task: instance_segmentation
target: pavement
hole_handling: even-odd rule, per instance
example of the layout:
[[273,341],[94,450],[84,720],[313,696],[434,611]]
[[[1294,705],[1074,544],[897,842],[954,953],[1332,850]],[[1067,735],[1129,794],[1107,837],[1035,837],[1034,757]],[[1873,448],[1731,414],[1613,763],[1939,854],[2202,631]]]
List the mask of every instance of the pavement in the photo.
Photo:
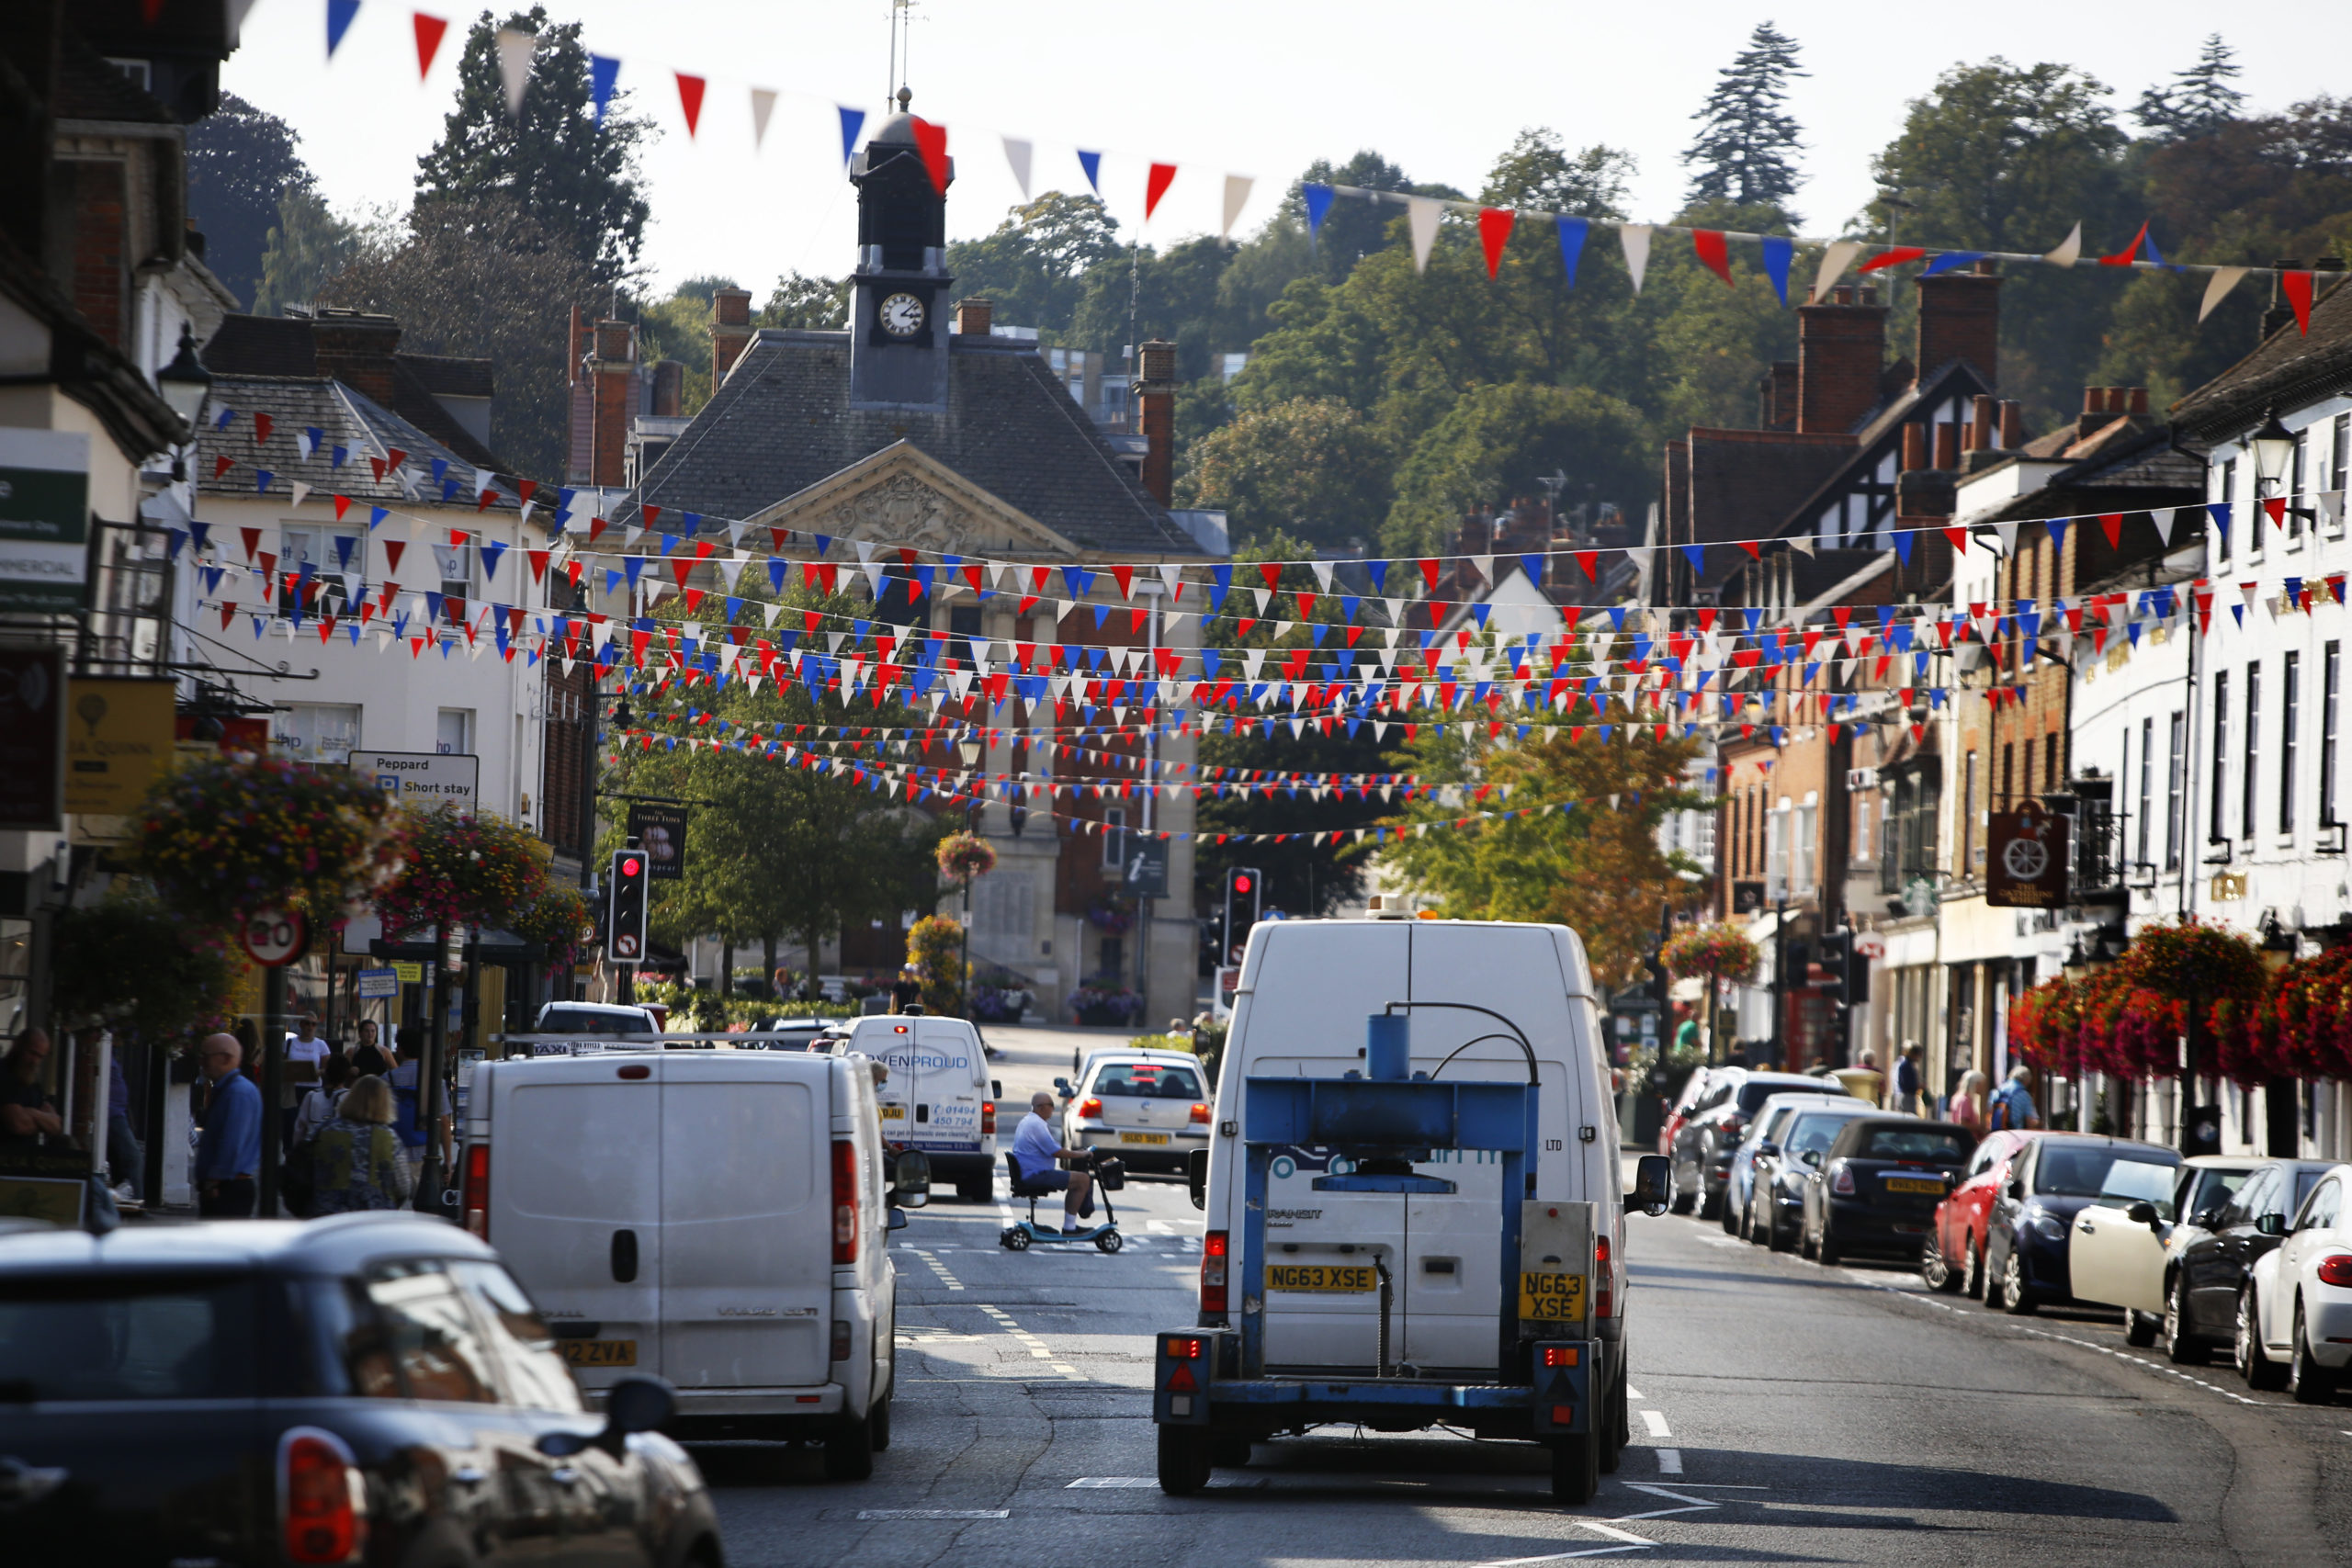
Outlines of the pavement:
[[[1647,1562],[2102,1565],[2324,1563],[2352,1561],[2352,1401],[2314,1409],[2247,1389],[2226,1366],[2182,1368],[2126,1346],[2115,1314],[2052,1310],[2017,1319],[1925,1290],[1912,1271],[1866,1264],[1830,1269],[1736,1241],[1708,1221],[1634,1216],[1629,1235],[1633,1447],[1589,1506],[1555,1506],[1539,1450],[1444,1434],[1386,1436],[1343,1429],[1258,1446],[1249,1469],[1221,1470],[1202,1495],[1173,1500],[1158,1492],[1148,1400],[1149,1334],[1193,1321],[1202,1224],[1180,1180],[1133,1177],[1118,1205],[1127,1247],[1002,1251],[995,1239],[1017,1206],[937,1201],[892,1237],[900,1287],[894,1440],[865,1483],[827,1483],[817,1451],[756,1444],[699,1446],[733,1564],[1192,1565],[1418,1563],[1504,1567],[1604,1556]],[[1069,1055],[1121,1031],[990,1030],[1010,1102],[1069,1069]]]

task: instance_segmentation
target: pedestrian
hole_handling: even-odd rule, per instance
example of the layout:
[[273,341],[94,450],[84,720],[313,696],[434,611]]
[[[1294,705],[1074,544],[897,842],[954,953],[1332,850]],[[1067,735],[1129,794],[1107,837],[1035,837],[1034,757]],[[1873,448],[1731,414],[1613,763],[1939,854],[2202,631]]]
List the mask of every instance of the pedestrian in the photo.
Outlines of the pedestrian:
[[118,1048],[109,1054],[109,1091],[107,1160],[109,1177],[119,1198],[136,1198],[143,1189],[144,1148],[132,1125],[122,1052]]
[[385,1076],[390,1073],[394,1065],[391,1057],[379,1043],[379,1027],[375,1020],[365,1020],[360,1022],[357,1043],[350,1053],[352,1078],[368,1076]]
[[315,1212],[310,1205],[316,1183],[315,1140],[326,1124],[334,1119],[354,1077],[350,1062],[338,1053],[326,1058],[322,1084],[309,1092],[299,1109],[281,1182],[288,1196],[288,1206],[295,1213],[307,1215]]
[[920,1006],[922,995],[922,986],[920,970],[914,963],[907,963],[890,987],[891,1000],[890,1011],[895,1014],[905,1013]]
[[2030,1091],[2034,1081],[2034,1073],[2030,1066],[2020,1064],[2012,1069],[2002,1088],[1992,1095],[1988,1109],[1988,1125],[1992,1130],[2040,1128],[2042,1124]]
[[314,1176],[311,1212],[313,1217],[359,1211],[398,1209],[406,1205],[413,1190],[402,1143],[390,1125],[396,1113],[395,1098],[390,1086],[380,1077],[370,1076],[357,1079],[342,1097],[334,1115],[319,1132],[311,1149]]
[[1962,1077],[1958,1089],[1950,1099],[1946,1106],[1945,1119],[1968,1130],[1974,1141],[1981,1142],[1989,1129],[1988,1111],[1984,1097],[1988,1079],[1983,1071],[1972,1069]]
[[306,1012],[299,1018],[297,1029],[287,1033],[283,1046],[285,1056],[279,1089],[279,1133],[282,1149],[291,1147],[295,1122],[303,1099],[321,1081],[323,1061],[334,1052],[329,1043],[318,1035],[316,1016]]
[[243,1053],[235,1036],[218,1032],[206,1038],[199,1048],[200,1066],[210,1091],[197,1152],[194,1178],[198,1192],[198,1214],[209,1218],[248,1218],[253,1216],[262,1150],[263,1110],[258,1090],[240,1070]]
[[421,1119],[421,1055],[423,1025],[412,1023],[400,1027],[397,1042],[398,1060],[387,1081],[395,1100],[395,1115],[391,1124],[401,1146],[401,1156],[408,1187],[413,1191],[424,1163],[426,1136]]
[[48,1032],[37,1027],[20,1031],[0,1068],[0,1147],[21,1149],[34,1147],[40,1138],[62,1134],[62,1121],[41,1081],[42,1070],[53,1045]]
[[1053,1095],[1041,1089],[1033,1096],[1031,1113],[1022,1121],[1016,1134],[1012,1155],[1025,1185],[1065,1191],[1062,1234],[1069,1235],[1080,1231],[1081,1219],[1091,1215],[1091,1174],[1085,1169],[1061,1170],[1059,1166],[1085,1156],[1086,1151],[1062,1147],[1053,1132],[1050,1119],[1056,1108]]
[[1921,1080],[1919,1062],[1920,1047],[1917,1041],[1905,1041],[1901,1049],[1894,1073],[1894,1109],[1905,1114],[1916,1115],[1919,1112]]

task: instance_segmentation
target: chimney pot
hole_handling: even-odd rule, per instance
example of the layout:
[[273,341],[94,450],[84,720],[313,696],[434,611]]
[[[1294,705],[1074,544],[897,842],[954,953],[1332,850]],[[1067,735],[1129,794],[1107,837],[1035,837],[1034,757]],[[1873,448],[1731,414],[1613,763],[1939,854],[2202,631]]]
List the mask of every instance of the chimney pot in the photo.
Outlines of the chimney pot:
[[954,331],[956,334],[985,337],[990,334],[992,321],[992,302],[987,298],[975,296],[960,301],[956,307]]
[[1957,422],[1938,422],[1934,426],[1934,453],[1933,467],[1939,470],[1951,470],[1960,466],[1958,457],[1960,427]]
[[2086,387],[2082,412],[2086,414],[2096,414],[2102,412],[2104,406],[2103,389],[2092,387]]
[[1854,302],[1854,292],[1852,287],[1841,285],[1834,288],[1832,297],[1834,303],[1839,306],[1851,306]]
[[595,327],[594,350],[597,359],[612,362],[626,362],[634,360],[635,333],[629,322],[607,318],[598,321]]
[[1995,447],[1994,423],[1996,417],[1996,400],[1989,394],[1979,394],[1973,397],[1970,451],[1990,451]]
[[1952,272],[1917,279],[1917,345],[1915,356],[1918,380],[1924,383],[1955,360],[1966,362],[1987,385],[1997,383],[2000,279],[1995,275],[1973,272]]
[[2000,404],[1999,444],[2002,450],[2013,450],[2024,445],[2022,432],[2022,405],[2019,400],[2002,400]]
[[685,367],[681,361],[664,359],[653,363],[651,414],[667,417],[677,416],[682,412]]
[[750,291],[737,288],[723,288],[714,290],[710,329],[712,354],[712,386],[714,392],[728,376],[751,342],[754,330],[751,325]]
[[2130,396],[2129,413],[2144,417],[2150,412],[2149,393],[2145,386],[2129,389]]
[[1928,465],[1928,428],[1923,423],[1912,422],[1904,425],[1901,467],[1905,471],[1925,468]]

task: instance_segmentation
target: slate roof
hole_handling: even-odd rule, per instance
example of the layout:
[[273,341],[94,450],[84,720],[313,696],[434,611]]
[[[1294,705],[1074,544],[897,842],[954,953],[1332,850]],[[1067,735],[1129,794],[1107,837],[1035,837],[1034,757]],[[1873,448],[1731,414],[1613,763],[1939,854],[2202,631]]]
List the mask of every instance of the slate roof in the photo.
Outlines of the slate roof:
[[[950,341],[948,403],[944,411],[854,409],[850,398],[849,334],[763,328],[710,400],[641,484],[637,501],[718,517],[745,518],[786,500],[903,439],[950,469],[1086,549],[1136,558],[1203,558],[1205,552],[1142,487],[1100,431],[1057,383],[1035,348],[959,338]],[[635,516],[636,501],[613,513],[616,522]]]
[[[394,352],[392,357],[393,411],[409,424],[470,465],[510,473],[497,455],[481,444],[435,400],[435,394],[491,398],[494,389],[490,360]],[[320,377],[309,319],[232,314],[200,351],[205,364],[216,375],[315,378]]]
[[2177,402],[2171,411],[2174,424],[2192,440],[2208,443],[2228,440],[2258,426],[2273,408],[2282,412],[2352,390],[2352,288],[2340,281],[2312,305],[2308,334],[2287,326],[2273,333],[2243,360]]
[[1971,528],[2001,522],[2075,515],[2095,511],[2140,510],[2199,504],[2204,498],[2205,463],[2200,454],[2181,446],[2172,427],[2120,416],[2087,438],[2068,446],[2064,455],[2074,460],[2024,493],[1968,519]]
[[[398,504],[442,504],[441,490],[431,479],[435,459],[447,463],[447,477],[460,481],[456,505],[473,506],[477,467],[464,454],[342,382],[324,378],[267,377],[216,374],[204,427],[199,433],[195,477],[200,492],[215,495],[255,495],[257,468],[274,475],[269,493],[287,492],[297,479],[316,491]],[[397,448],[408,455],[400,469],[379,482],[368,459]],[[311,458],[300,458],[296,440],[306,427],[321,429],[323,437]],[[267,413],[274,426],[268,440],[256,446],[253,414]],[[238,464],[215,479],[215,458],[223,455]],[[212,422],[225,407],[236,414],[226,429],[215,428]],[[516,505],[510,491],[492,509],[512,511]],[[339,468],[332,459],[337,445],[349,454]],[[493,486],[506,492],[510,487],[494,478]],[[486,464],[481,468],[495,473],[506,471]]]

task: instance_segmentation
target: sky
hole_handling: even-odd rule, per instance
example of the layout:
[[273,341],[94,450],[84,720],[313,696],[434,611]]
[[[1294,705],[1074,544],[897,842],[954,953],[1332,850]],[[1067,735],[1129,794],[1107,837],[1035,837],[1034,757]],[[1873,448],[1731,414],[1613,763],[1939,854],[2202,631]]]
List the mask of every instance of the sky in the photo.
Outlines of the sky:
[[[1102,196],[1126,235],[1141,223],[1148,164],[1175,163],[1178,175],[1143,234],[1156,244],[1220,229],[1227,175],[1256,179],[1236,233],[1258,228],[1306,163],[1373,147],[1417,179],[1473,190],[1521,129],[1545,125],[1575,148],[1603,141],[1638,159],[1630,215],[1664,222],[1681,203],[1694,110],[1765,11],[1706,0],[1650,6],[1365,0],[1346,6],[1284,0],[1207,0],[1123,7],[1051,0],[917,0],[906,77],[917,113],[946,126],[958,171],[947,210],[951,239],[987,233],[1021,197],[1000,138],[1034,142],[1032,190],[1085,188],[1075,149],[1102,151]],[[652,215],[642,258],[659,292],[695,275],[727,274],[761,297],[782,273],[845,274],[854,261],[854,195],[842,175],[836,104],[865,108],[878,125],[888,91],[890,1],[552,0],[553,20],[580,19],[588,49],[621,59],[620,87],[661,131],[641,159]],[[2204,36],[2218,28],[2236,51],[2252,110],[2275,109],[2343,86],[2341,62],[2352,56],[2352,6],[2220,14],[2210,5],[2143,0],[2129,6],[1898,8],[1773,17],[1800,45],[1806,70],[1786,106],[1804,129],[1804,185],[1794,200],[1811,236],[1838,231],[1871,195],[1870,161],[1944,69],[1994,57],[2075,65],[2109,85],[2119,115],[2147,87],[2194,62]],[[366,0],[334,59],[325,57],[325,0],[257,0],[221,85],[291,124],[330,203],[343,211],[406,205],[417,164],[453,104],[463,30],[478,12],[444,6],[452,26],[428,76],[419,82],[411,5]],[[709,81],[697,134],[688,136],[673,72]],[[751,89],[779,94],[763,141],[753,146]],[[2086,251],[2131,238],[2085,234]]]

